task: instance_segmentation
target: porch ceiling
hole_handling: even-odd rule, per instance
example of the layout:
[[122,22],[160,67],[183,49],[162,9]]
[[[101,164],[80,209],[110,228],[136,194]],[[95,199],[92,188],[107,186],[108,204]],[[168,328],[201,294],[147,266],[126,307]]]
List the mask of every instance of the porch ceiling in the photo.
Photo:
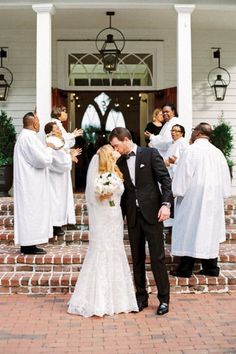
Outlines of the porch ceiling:
[[[129,29],[145,29],[149,30],[162,29],[176,29],[177,21],[177,14],[174,8],[164,8],[157,9],[118,9],[115,16],[112,20],[112,25],[122,30]],[[52,18],[53,30],[66,29],[101,29],[108,26],[108,20],[105,9],[73,9],[57,8],[55,14]],[[236,30],[236,23],[235,18],[236,10],[236,6],[232,7],[207,9],[197,7],[192,14],[192,30]],[[16,30],[25,29],[36,29],[36,14],[31,7],[22,9],[5,9],[0,7],[0,29]]]

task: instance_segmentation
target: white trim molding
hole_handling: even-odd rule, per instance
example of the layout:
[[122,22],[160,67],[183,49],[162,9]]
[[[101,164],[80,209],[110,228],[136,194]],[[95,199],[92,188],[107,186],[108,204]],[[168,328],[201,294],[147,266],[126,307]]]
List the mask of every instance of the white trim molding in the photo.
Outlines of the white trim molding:
[[192,60],[191,37],[191,13],[195,10],[195,5],[184,5],[175,5],[174,7],[178,14],[177,29],[177,104],[180,118],[185,128],[186,132],[186,137],[190,137],[191,133],[192,125]]

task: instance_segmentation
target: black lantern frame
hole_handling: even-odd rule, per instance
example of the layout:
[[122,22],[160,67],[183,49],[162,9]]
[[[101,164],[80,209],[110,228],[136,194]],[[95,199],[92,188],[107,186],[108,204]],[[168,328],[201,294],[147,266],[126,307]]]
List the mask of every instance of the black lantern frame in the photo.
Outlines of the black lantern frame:
[[221,67],[220,62],[220,52],[221,48],[211,48],[216,50],[213,53],[214,58],[218,58],[218,67],[215,68],[210,71],[208,75],[208,81],[209,85],[212,89],[212,91],[216,101],[224,101],[227,89],[227,88],[231,80],[231,78],[230,74],[225,68]]
[[[111,17],[115,15],[115,12],[106,12],[106,15],[110,17],[109,20],[109,26],[101,30],[98,34],[95,40],[96,46],[102,57],[103,67],[105,72],[111,72],[116,71],[119,57],[125,45],[125,38],[122,32],[116,28],[111,26]],[[104,41],[103,43],[102,45],[99,45],[101,41]],[[104,36],[106,39],[104,40]]]
[[13,81],[13,75],[11,71],[7,68],[3,66],[3,58],[6,58],[7,56],[7,52],[5,49],[7,48],[0,47],[0,101],[6,101],[8,96],[9,89]]

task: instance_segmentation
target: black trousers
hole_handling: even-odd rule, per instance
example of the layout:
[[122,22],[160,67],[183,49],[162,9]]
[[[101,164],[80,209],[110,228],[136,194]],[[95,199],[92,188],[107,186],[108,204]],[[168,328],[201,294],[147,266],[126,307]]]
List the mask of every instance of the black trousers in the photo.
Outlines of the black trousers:
[[134,280],[136,289],[136,295],[137,299],[143,301],[147,300],[148,296],[146,288],[146,280],[145,261],[146,257],[145,246],[145,242],[147,239],[149,250],[151,263],[151,267],[158,290],[158,294],[157,296],[160,302],[169,303],[169,290],[170,292],[169,280],[165,260],[164,242],[163,233],[163,224],[159,223],[152,225],[147,223],[139,210],[137,208],[136,224],[133,228],[128,227],[129,237],[133,263]]
[[[196,259],[196,258],[186,256],[182,256],[179,264],[177,268],[177,272],[186,274],[191,275],[193,271],[194,266]],[[207,273],[213,273],[213,275],[215,271],[216,275],[219,271],[219,267],[217,265],[217,258],[214,258],[210,259],[200,259],[202,266],[202,270]]]

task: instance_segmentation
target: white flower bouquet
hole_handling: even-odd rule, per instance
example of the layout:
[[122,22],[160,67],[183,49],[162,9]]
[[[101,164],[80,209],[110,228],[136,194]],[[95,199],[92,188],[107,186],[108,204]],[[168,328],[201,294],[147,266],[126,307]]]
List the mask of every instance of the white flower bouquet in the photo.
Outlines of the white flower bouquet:
[[101,201],[107,199],[109,199],[109,205],[111,206],[115,206],[114,200],[111,199],[112,196],[115,190],[119,188],[120,181],[119,177],[114,174],[114,173],[107,172],[101,174],[96,178],[95,183],[95,193],[100,196],[99,197]]

